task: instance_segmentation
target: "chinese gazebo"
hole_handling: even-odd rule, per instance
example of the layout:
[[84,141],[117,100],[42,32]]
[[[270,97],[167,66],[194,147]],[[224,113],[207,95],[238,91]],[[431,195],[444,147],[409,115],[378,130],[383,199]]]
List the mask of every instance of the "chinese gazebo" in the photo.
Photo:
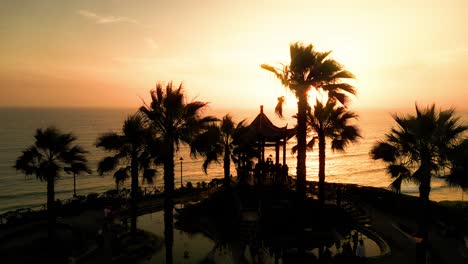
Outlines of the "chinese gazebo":
[[265,147],[275,147],[275,164],[279,164],[280,160],[280,148],[282,148],[282,163],[286,165],[286,146],[287,140],[295,135],[295,129],[287,129],[287,125],[284,127],[278,127],[273,124],[263,112],[263,104],[260,108],[260,112],[257,116],[248,127],[256,133],[259,152],[260,152],[259,163],[265,163]]

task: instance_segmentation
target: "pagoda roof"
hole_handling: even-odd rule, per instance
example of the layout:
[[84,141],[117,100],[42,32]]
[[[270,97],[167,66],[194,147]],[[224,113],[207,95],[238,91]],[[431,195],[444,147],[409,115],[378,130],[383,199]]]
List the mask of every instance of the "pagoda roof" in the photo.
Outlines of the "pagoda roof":
[[255,131],[257,135],[263,138],[267,141],[275,141],[284,139],[288,139],[295,135],[295,129],[287,129],[287,125],[284,127],[279,127],[275,126],[263,112],[263,106],[260,106],[260,112],[257,116],[252,122],[249,126],[250,129]]

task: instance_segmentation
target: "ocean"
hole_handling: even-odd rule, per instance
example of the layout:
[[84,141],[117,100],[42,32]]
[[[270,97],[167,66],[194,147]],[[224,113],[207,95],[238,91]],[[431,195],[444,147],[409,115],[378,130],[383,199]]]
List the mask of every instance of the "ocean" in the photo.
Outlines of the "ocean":
[[[65,132],[71,132],[78,137],[76,143],[81,145],[89,152],[87,156],[90,166],[93,171],[91,175],[77,175],[77,194],[100,193],[116,187],[111,174],[100,177],[96,172],[97,162],[107,153],[95,147],[96,138],[103,133],[111,131],[119,132],[126,117],[136,111],[136,109],[103,109],[31,108],[0,108],[0,213],[24,207],[39,208],[46,203],[46,183],[38,181],[33,175],[28,177],[13,169],[14,162],[24,149],[32,144],[34,140],[33,136],[36,128],[42,128],[53,125]],[[402,113],[406,111],[365,109],[367,110],[354,110],[361,116],[357,122],[363,137],[358,143],[350,145],[344,153],[338,152],[334,153],[327,148],[326,182],[351,183],[362,185],[387,188],[391,181],[381,161],[374,161],[369,156],[370,147],[378,140],[382,139],[394,123],[390,114],[395,112]],[[215,163],[209,167],[207,175],[202,170],[202,160],[190,157],[188,146],[182,145],[175,157],[175,187],[180,186],[180,174],[182,165],[182,175],[184,184],[189,181],[194,183],[223,177],[223,166]],[[448,187],[443,180],[433,178],[430,198],[435,201],[450,200],[464,200],[467,195],[458,188]],[[236,122],[246,118],[248,125],[260,111],[258,109],[232,110],[222,110],[208,109],[206,113],[220,118],[230,112]],[[56,183],[56,198],[64,200],[73,197],[73,179],[71,175],[64,174]],[[317,180],[318,168],[318,156],[317,149],[307,152],[307,180]],[[292,118],[279,119],[266,107],[265,112],[275,125],[292,127],[295,122]],[[292,138],[288,143],[287,160],[290,174],[295,175],[296,158],[289,150],[295,144]],[[149,190],[155,188],[162,189],[162,168],[159,168],[157,177],[153,186],[143,185]],[[402,189],[405,194],[418,195],[417,185],[405,183]],[[468,122],[468,112],[458,112],[464,122]],[[266,150],[266,157],[270,154],[274,155],[274,148]],[[231,171],[234,176],[236,171],[232,167]],[[182,156],[183,162],[179,161]]]

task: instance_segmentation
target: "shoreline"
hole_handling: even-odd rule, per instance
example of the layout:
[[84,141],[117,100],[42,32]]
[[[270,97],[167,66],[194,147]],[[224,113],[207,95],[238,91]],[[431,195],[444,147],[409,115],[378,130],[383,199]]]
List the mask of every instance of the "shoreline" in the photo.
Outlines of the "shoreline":
[[[430,199],[430,201],[438,203],[442,202],[468,202],[468,195],[468,191],[462,191],[457,187],[452,187],[447,184],[446,186],[440,186],[436,187],[431,190],[430,198],[435,196],[438,197],[440,196],[439,192],[442,190],[453,189],[460,193],[461,199]],[[45,210],[46,203],[30,203],[32,204],[18,205],[12,205],[5,208],[4,209],[0,208],[0,216],[5,214],[23,210],[29,210],[38,211]],[[391,192],[393,191],[387,187],[378,187],[367,185],[363,185],[352,183],[326,182],[326,184],[337,185],[346,185],[359,187],[374,188],[380,189]],[[106,193],[114,191],[116,189],[109,189],[102,192],[90,192],[85,195],[78,195],[85,197],[89,195],[93,195],[97,194],[99,196],[105,195]],[[416,190],[409,191],[402,191],[401,195],[406,195],[412,197],[418,197],[420,193]],[[157,186],[146,187],[141,190],[149,190],[149,193],[152,193],[159,189]],[[61,203],[66,203],[73,199],[71,195],[69,198],[61,199]],[[310,184],[317,184],[317,181],[306,181]],[[463,193],[467,193],[466,199],[463,194]],[[216,179],[215,177],[210,179]],[[46,195],[44,192],[44,197]]]

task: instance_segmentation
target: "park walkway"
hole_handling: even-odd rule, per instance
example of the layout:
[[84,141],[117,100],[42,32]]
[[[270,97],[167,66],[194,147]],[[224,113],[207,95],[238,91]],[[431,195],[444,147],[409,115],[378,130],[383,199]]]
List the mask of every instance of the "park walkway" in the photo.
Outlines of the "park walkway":
[[[364,201],[359,201],[359,204],[364,205],[370,219],[370,228],[375,231],[378,235],[386,241],[390,248],[391,253],[386,256],[370,259],[370,263],[387,264],[393,263],[404,264],[411,264],[416,263],[416,244],[415,240],[411,235],[404,231],[399,227],[404,226],[408,227],[412,230],[417,230],[417,222],[413,219],[400,215],[396,215],[382,209],[374,207]],[[429,250],[427,263],[436,264],[468,264],[468,260],[464,254],[463,242],[451,236],[445,236],[436,226],[431,226],[429,232]]]

